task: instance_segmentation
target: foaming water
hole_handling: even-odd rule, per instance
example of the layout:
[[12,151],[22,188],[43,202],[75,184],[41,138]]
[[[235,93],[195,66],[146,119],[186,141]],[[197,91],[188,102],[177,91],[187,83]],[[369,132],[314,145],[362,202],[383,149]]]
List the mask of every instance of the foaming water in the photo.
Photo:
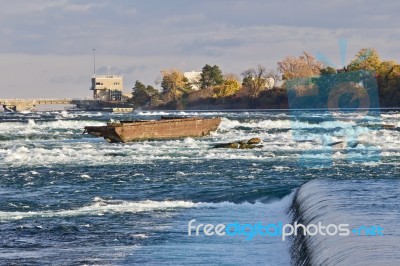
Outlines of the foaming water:
[[138,202],[132,202],[117,200],[104,200],[100,198],[94,198],[92,204],[75,209],[70,210],[50,211],[38,211],[16,212],[0,212],[0,223],[9,220],[14,220],[28,218],[70,217],[73,216],[98,215],[103,215],[107,213],[134,213],[173,209],[180,208],[188,208],[198,206],[195,203],[186,201],[161,201],[163,202],[147,200]]
[[[181,221],[175,223],[169,228],[170,232],[174,237],[174,244],[166,243],[162,245],[158,245],[156,249],[151,246],[142,246],[132,252],[131,256],[127,257],[125,263],[130,264],[138,263],[143,254],[149,258],[141,262],[157,265],[167,263],[178,265],[197,264],[236,265],[256,264],[267,265],[290,265],[289,246],[289,242],[282,241],[279,237],[275,237],[257,236],[250,241],[246,240],[246,236],[227,236],[219,237],[214,235],[208,237],[203,234],[197,237],[194,229],[191,236],[182,236],[180,232],[184,231],[188,232],[188,222],[195,218],[195,225],[208,223],[216,225],[220,223],[224,224],[235,223],[255,223],[260,222],[264,224],[281,222],[288,223],[289,221],[285,211],[290,205],[293,195],[292,193],[283,198],[267,203],[257,202],[253,204],[247,203],[235,204],[228,202],[209,204],[201,204],[194,209],[188,209],[183,213]],[[178,257],[171,254],[185,254]]]
[[[335,224],[350,224],[350,236],[323,236],[318,234],[314,236],[304,235],[299,231],[293,242],[292,248],[293,262],[297,265],[398,265],[400,258],[398,251],[400,247],[400,231],[398,227],[400,216],[398,212],[400,208],[398,188],[400,184],[398,179],[388,179],[384,180],[343,181],[333,180],[316,180],[308,182],[299,188],[295,195],[291,209],[293,222],[307,225],[320,223],[324,225]],[[374,235],[365,236],[365,229],[362,235],[355,234],[351,231],[361,226],[379,226],[383,228],[383,235]]]
[[[317,178],[324,177],[339,181],[344,191],[353,187],[353,183],[360,181],[363,187],[394,176],[400,171],[400,128],[379,128],[373,131],[365,123],[373,125],[383,123],[399,125],[398,112],[387,113],[378,119],[372,116],[364,123],[358,123],[362,116],[356,113],[334,112],[276,112],[248,111],[234,112],[212,111],[146,111],[128,114],[62,111],[58,112],[0,113],[0,259],[3,264],[27,265],[32,264],[106,264],[117,265],[148,264],[159,265],[168,262],[172,264],[239,264],[290,265],[289,241],[282,241],[278,238],[257,237],[249,242],[242,237],[187,237],[188,222],[194,218],[199,223],[259,222],[271,223],[291,221],[286,212],[292,202],[292,192],[302,184]],[[102,125],[111,120],[156,119],[162,115],[182,115],[221,116],[222,120],[220,127],[208,137],[177,140],[151,141],[133,143],[111,144],[99,138],[81,134],[85,125]],[[260,137],[263,141],[263,148],[248,150],[213,149],[216,144],[251,138]],[[317,194],[321,203],[333,197],[346,198],[333,180],[331,185],[322,184],[308,189]],[[339,217],[347,217],[352,204],[336,200],[324,207]],[[391,200],[382,200],[378,197],[365,197],[371,192],[359,188],[357,193],[367,202],[379,202],[381,210],[391,209]],[[361,215],[375,217],[379,212],[390,218],[389,212],[371,210]],[[321,246],[331,251],[330,246],[321,242]],[[339,212],[333,207],[342,206]]]
[[[286,157],[298,158],[329,159],[335,153],[337,158],[341,158],[339,154],[346,154],[346,159],[358,158],[370,153],[375,153],[378,149],[381,156],[396,155],[400,147],[400,130],[393,129],[370,130],[366,125],[355,123],[357,115],[350,116],[346,113],[335,115],[341,119],[330,120],[324,113],[307,115],[300,113],[297,117],[273,113],[240,113],[206,112],[200,114],[212,116],[218,115],[223,116],[220,128],[209,137],[198,139],[187,139],[183,141],[162,141],[120,145],[106,144],[104,140],[80,134],[85,125],[104,125],[106,121],[99,119],[130,119],[125,116],[119,115],[99,117],[97,113],[93,114],[96,120],[89,120],[89,113],[71,114],[64,111],[56,114],[44,114],[40,117],[30,118],[33,114],[29,114],[27,122],[8,122],[0,123],[0,130],[5,141],[0,146],[0,156],[5,164],[18,166],[27,165],[46,165],[59,163],[92,165],[97,164],[120,164],[140,161],[144,162],[163,160],[218,159],[225,158],[247,160],[251,160]],[[241,151],[211,150],[216,143],[259,137],[264,140],[263,148],[247,152]],[[133,117],[144,118],[171,114],[165,112],[141,112]],[[330,144],[339,141],[350,141],[357,144],[350,147],[332,148]],[[394,123],[396,119],[392,114],[384,117],[386,123]],[[195,115],[199,113],[182,112],[181,115]],[[371,116],[371,123],[375,120]],[[45,118],[49,116],[50,120]]]

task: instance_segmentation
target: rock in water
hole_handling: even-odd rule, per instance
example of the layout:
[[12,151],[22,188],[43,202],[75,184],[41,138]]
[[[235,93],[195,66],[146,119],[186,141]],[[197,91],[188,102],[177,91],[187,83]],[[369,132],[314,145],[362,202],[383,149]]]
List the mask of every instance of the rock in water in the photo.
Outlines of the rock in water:
[[240,143],[235,142],[233,143],[225,143],[217,144],[213,147],[216,148],[223,148],[238,149],[240,147]]
[[217,144],[213,147],[216,148],[220,148],[239,149],[247,149],[260,148],[263,146],[258,144],[261,143],[261,139],[259,138],[250,138],[252,139],[242,141],[238,141],[229,143],[225,143]]
[[256,138],[252,138],[247,141],[247,144],[257,144],[261,143],[261,139],[257,137]]

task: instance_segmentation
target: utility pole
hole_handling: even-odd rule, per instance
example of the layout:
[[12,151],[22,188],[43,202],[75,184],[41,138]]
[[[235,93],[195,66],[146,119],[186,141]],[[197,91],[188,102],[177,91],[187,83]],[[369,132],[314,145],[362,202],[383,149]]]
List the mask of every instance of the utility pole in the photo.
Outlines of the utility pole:
[[95,56],[96,56],[95,52],[95,48],[93,48],[93,74],[95,78],[96,74],[96,60]]

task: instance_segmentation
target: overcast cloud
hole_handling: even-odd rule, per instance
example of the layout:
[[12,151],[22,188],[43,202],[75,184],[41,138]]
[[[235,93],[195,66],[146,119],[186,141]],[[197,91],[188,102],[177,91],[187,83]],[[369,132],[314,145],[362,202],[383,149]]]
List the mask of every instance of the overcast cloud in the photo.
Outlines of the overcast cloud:
[[136,79],[152,86],[163,68],[175,67],[184,71],[199,70],[207,63],[219,65],[224,72],[240,73],[247,68],[262,64],[271,69],[275,69],[277,61],[288,55],[298,55],[303,51],[323,54],[338,67],[342,66],[338,40],[345,39],[348,44],[346,63],[350,61],[357,50],[363,47],[375,47],[384,59],[393,59],[399,61],[400,26],[400,3],[396,1],[319,1],[211,0],[200,0],[92,1],[52,0],[20,1],[14,0],[2,5],[0,12],[0,58],[1,80],[0,98],[17,97],[81,97],[90,96],[90,78],[93,72],[92,48],[96,49],[96,72],[105,74],[109,65],[112,73],[125,75],[125,91],[130,91]]

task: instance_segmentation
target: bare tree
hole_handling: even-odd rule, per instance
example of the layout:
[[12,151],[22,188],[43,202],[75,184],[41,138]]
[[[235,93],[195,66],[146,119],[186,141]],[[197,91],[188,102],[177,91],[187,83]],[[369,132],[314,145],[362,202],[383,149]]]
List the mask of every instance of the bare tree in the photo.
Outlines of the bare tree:
[[246,88],[249,92],[251,97],[256,98],[260,93],[260,92],[266,88],[266,81],[268,77],[268,74],[265,67],[261,65],[258,65],[257,68],[251,68],[245,71],[241,74],[243,77],[243,82],[242,84],[244,88]]

